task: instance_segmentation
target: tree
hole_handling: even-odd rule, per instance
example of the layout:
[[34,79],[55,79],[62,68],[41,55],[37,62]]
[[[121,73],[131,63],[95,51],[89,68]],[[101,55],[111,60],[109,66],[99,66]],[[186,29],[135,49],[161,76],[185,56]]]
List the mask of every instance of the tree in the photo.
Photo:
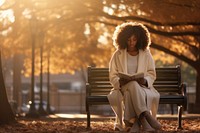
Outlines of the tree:
[[[196,0],[182,0],[181,2],[178,0],[168,0],[162,1],[156,0],[152,1],[146,0],[136,0],[132,1],[126,0],[95,0],[75,0],[71,1],[67,0],[63,0],[55,1],[51,0],[47,1],[33,0],[28,1],[22,0],[19,2],[16,0],[10,1],[12,2],[7,1],[3,9],[7,8],[14,9],[14,15],[17,18],[14,23],[8,23],[0,29],[2,31],[8,30],[10,27],[16,29],[15,33],[21,33],[14,36],[13,32],[9,31],[7,36],[2,37],[2,48],[10,54],[11,45],[12,47],[14,43],[16,51],[22,51],[26,58],[24,64],[26,68],[24,74],[30,75],[30,35],[29,24],[29,20],[33,13],[35,14],[37,19],[39,22],[38,27],[43,30],[45,35],[44,44],[44,55],[47,55],[47,48],[51,46],[51,73],[63,73],[68,72],[72,73],[91,64],[94,64],[100,66],[107,66],[112,52],[114,51],[114,47],[112,45],[112,35],[115,26],[123,22],[130,21],[136,21],[144,23],[151,33],[152,41],[151,47],[163,51],[176,57],[192,66],[197,71],[196,86],[196,104],[200,102],[199,92],[200,90],[200,23],[199,9],[200,1]],[[36,64],[38,73],[39,75],[39,59]],[[13,26],[15,22],[17,26]],[[36,49],[36,53],[40,52]]]
[[158,0],[153,1],[143,0],[144,1],[139,0],[133,1],[135,2],[129,1],[119,1],[107,0],[103,2],[104,11],[101,9],[101,5],[100,8],[96,7],[95,13],[100,19],[96,18],[96,22],[104,23],[106,25],[114,25],[122,22],[131,21],[138,21],[144,23],[148,28],[151,33],[152,39],[152,47],[156,49],[160,50],[172,55],[185,62],[192,66],[197,72],[196,85],[196,104],[200,103],[200,97],[198,96],[200,93],[200,48],[200,18],[199,13],[200,7],[198,6],[200,3],[199,1],[187,1],[185,0],[181,2],[177,0],[173,1],[167,0],[163,2]]
[[0,105],[4,106],[3,107],[2,109],[1,107],[0,114],[0,124],[5,124],[13,122],[15,122],[15,116],[12,111],[11,107],[8,101],[6,91],[5,85],[3,77],[2,69],[1,56],[1,52],[0,54],[0,87],[1,85],[0,92],[1,96],[0,97]]

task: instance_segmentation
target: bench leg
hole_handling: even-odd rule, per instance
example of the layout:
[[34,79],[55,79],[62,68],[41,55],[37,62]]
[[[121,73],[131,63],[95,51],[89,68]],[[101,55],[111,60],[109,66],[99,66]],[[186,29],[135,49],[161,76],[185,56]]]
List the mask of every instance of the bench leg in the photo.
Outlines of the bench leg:
[[86,106],[87,120],[87,128],[90,128],[90,117],[89,104],[87,98],[86,99]]
[[170,104],[171,110],[171,115],[173,115],[174,114],[173,105],[174,104]]
[[90,128],[90,113],[88,109],[87,114],[87,128]]
[[178,128],[176,129],[183,129],[182,126],[182,113],[183,109],[181,104],[179,107],[178,105]]

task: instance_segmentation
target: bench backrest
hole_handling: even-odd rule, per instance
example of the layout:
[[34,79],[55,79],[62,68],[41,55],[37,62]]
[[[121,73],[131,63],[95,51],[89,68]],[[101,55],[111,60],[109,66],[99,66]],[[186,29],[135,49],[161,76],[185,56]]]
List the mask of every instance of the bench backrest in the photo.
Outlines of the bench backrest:
[[[154,87],[161,93],[181,93],[180,87],[181,83],[181,73],[180,66],[178,65],[174,67],[168,67],[156,68],[156,73],[157,77],[154,83]],[[109,80],[109,72],[108,68],[104,68],[88,67],[88,84],[87,82],[89,88],[88,88],[86,93],[89,95],[107,95],[110,91],[112,88],[112,87]]]

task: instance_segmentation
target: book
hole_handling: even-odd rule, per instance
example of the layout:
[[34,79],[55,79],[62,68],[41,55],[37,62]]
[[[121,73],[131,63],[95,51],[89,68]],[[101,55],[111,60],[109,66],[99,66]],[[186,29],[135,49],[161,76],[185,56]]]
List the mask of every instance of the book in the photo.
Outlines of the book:
[[118,75],[120,78],[129,79],[127,80],[132,80],[140,78],[143,78],[144,77],[144,73],[142,72],[137,73],[133,74],[132,75],[119,72]]

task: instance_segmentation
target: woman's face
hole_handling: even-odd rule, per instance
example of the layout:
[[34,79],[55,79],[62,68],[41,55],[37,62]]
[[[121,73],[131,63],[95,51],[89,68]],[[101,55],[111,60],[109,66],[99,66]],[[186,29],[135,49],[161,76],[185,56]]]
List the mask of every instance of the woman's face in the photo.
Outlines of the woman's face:
[[136,46],[137,42],[137,39],[135,35],[133,35],[129,38],[128,39],[127,43],[128,45],[128,51],[133,51],[137,50]]

